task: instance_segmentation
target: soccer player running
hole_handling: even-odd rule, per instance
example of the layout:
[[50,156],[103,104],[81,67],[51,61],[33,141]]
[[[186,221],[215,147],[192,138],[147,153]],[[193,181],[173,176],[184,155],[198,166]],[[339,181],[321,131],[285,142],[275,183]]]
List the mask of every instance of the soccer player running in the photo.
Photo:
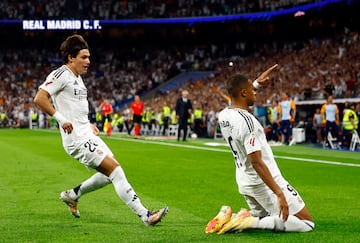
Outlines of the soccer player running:
[[250,210],[243,209],[231,218],[231,212],[231,208],[227,207],[223,207],[219,214],[212,220],[208,224],[205,230],[208,233],[218,232],[218,234],[229,232],[239,232],[248,228],[265,229],[290,232],[305,232],[312,231],[314,227],[314,223],[304,203],[299,194],[283,177],[278,167],[264,133],[264,129],[258,121],[252,114],[248,112],[248,108],[254,104],[256,91],[254,89],[267,80],[270,72],[278,66],[274,65],[266,71],[253,83],[245,76],[238,74],[233,75],[227,82],[227,91],[231,98],[232,102],[231,106],[221,111],[219,115],[219,122],[222,133],[232,151],[234,157],[236,169],[236,179],[239,191],[245,198]]
[[[76,217],[81,217],[77,207],[78,200],[82,195],[101,188],[108,184],[112,183],[118,196],[138,215],[146,226],[154,225],[160,221],[168,211],[167,206],[155,212],[152,212],[143,206],[140,200],[132,187],[127,180],[123,170],[108,147],[98,135],[99,131],[88,119],[88,108],[87,91],[81,75],[86,73],[90,64],[90,54],[87,42],[79,35],[71,35],[61,45],[60,50],[64,65],[53,71],[48,75],[45,81],[40,87],[33,101],[43,110],[58,121],[60,128],[63,146],[65,150],[69,155],[78,160],[86,167],[98,171],[94,175],[76,187],[72,189],[61,192],[60,199],[67,204],[71,213]],[[52,102],[49,99],[51,96]]]

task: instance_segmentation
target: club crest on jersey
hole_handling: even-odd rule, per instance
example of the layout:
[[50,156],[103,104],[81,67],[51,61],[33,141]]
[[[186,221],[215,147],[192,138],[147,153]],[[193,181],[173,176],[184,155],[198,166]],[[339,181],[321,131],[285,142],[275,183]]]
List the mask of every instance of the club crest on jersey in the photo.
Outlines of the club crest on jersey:
[[51,81],[45,82],[45,86],[47,86],[53,83],[53,81],[57,78],[53,77],[52,76]]
[[250,134],[250,138],[249,142],[251,146],[255,146],[255,134],[253,133]]

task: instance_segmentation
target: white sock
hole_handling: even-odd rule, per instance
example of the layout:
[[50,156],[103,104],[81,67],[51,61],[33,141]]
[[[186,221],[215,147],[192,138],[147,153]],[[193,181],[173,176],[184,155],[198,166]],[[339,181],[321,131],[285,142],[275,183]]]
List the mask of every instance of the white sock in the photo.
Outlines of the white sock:
[[261,229],[265,229],[278,231],[293,232],[305,232],[312,231],[315,225],[313,222],[306,220],[301,220],[295,216],[291,215],[290,214],[286,222],[284,222],[277,216],[268,216],[261,219],[257,218],[256,216],[255,220],[252,225],[251,228]]
[[313,222],[306,220],[302,220],[293,215],[289,215],[288,220],[284,223],[286,232],[308,232],[313,230],[315,226],[314,222]]
[[103,174],[99,172],[95,173],[95,174],[85,181],[81,183],[81,184],[70,191],[70,197],[75,200],[76,200],[82,195],[87,193],[101,188],[111,183],[110,179],[106,176]]
[[112,182],[114,186],[115,190],[120,198],[140,217],[144,220],[147,215],[148,211],[142,204],[140,200],[131,186],[128,182],[124,173],[121,167],[117,166],[110,175],[109,177]]

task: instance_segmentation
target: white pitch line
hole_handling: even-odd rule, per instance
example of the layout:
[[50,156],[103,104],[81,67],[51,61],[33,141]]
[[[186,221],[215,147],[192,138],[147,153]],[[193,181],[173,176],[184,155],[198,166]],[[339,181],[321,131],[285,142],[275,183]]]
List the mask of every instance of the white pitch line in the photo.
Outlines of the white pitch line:
[[[209,151],[222,152],[230,153],[231,151],[227,149],[223,149],[208,147],[204,147],[200,146],[183,144],[179,143],[179,144],[163,142],[156,141],[152,141],[139,139],[123,138],[112,137],[110,138],[114,139],[133,142],[145,143],[152,144],[161,145],[173,147],[177,147],[193,149]],[[317,163],[335,165],[354,167],[360,167],[360,164],[349,163],[337,161],[318,160],[305,158],[296,157],[280,156],[274,155],[275,158],[299,161]]]
[[[226,149],[222,149],[207,147],[197,146],[193,145],[169,143],[165,142],[154,141],[138,139],[128,138],[111,137],[110,139],[114,139],[118,140],[134,142],[143,143],[162,145],[166,146],[177,147],[187,148],[201,150],[209,151],[222,152],[230,153],[230,150]],[[282,156],[278,156],[274,155],[275,158],[292,160],[297,161],[326,164],[335,165],[354,167],[360,167],[360,164],[348,163],[344,162],[334,161],[319,160],[304,158],[294,157]],[[49,130],[36,130],[39,131],[44,131],[49,132]]]
[[337,165],[353,167],[360,167],[360,164],[356,164],[343,162],[333,161],[319,160],[304,158],[294,157],[280,156],[276,156],[274,155],[275,158],[285,159],[299,161],[306,162],[319,163],[324,164]]

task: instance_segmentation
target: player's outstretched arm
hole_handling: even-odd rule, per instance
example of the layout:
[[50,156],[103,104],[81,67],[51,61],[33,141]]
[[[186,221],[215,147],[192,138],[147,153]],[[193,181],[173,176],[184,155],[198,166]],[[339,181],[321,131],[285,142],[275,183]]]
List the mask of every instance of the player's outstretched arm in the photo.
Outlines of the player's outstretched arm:
[[272,71],[278,67],[278,64],[276,64],[272,66],[262,73],[254,82],[254,83],[256,82],[260,85],[264,84],[268,79],[269,81],[269,76]]

